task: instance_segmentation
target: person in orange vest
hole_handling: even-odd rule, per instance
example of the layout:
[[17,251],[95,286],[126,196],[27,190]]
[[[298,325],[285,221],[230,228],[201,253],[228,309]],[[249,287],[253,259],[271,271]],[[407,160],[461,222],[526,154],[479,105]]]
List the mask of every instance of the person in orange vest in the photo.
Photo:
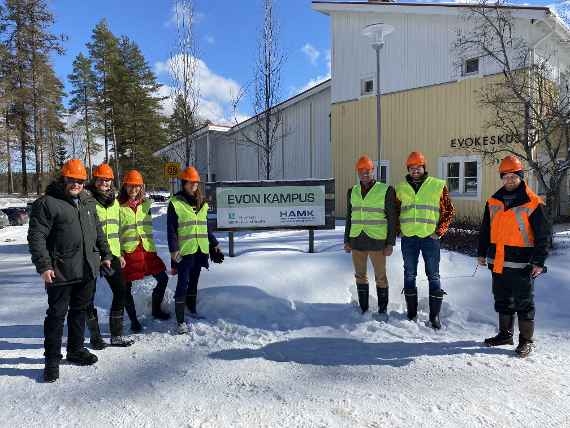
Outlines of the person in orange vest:
[[391,256],[396,238],[396,222],[397,218],[395,200],[396,198],[394,188],[374,179],[374,162],[367,156],[361,156],[356,163],[356,169],[360,182],[348,190],[347,197],[347,210],[344,241],[344,248],[346,252],[351,252],[355,275],[359,303],[362,313],[368,312],[369,304],[369,285],[367,273],[368,258],[370,258],[374,269],[378,302],[378,315],[380,321],[386,321],[389,296],[389,287],[386,271],[386,257]]
[[550,231],[542,200],[533,192],[524,180],[523,164],[516,156],[508,155],[500,162],[499,171],[504,186],[489,198],[486,204],[480,231],[478,254],[478,263],[482,266],[487,265],[492,272],[492,287],[495,304],[495,310],[498,314],[499,331],[496,336],[485,339],[484,344],[490,346],[513,345],[514,315],[518,314],[519,342],[515,352],[521,357],[529,356],[534,347],[534,321],[535,315],[534,292],[534,279],[545,270],[544,264],[548,254],[547,248]]
[[445,235],[453,218],[454,210],[445,181],[429,175],[426,169],[426,161],[424,155],[420,152],[411,152],[406,161],[408,173],[405,180],[396,185],[396,204],[398,212],[398,223],[401,236],[401,247],[404,264],[404,292],[407,309],[407,316],[409,320],[417,320],[418,296],[416,284],[417,270],[420,252],[424,260],[425,269],[429,285],[429,318],[431,325],[434,329],[441,329],[441,324],[439,316],[445,291],[441,289],[439,269],[440,259],[440,239]]
[[162,311],[161,306],[168,283],[168,277],[165,264],[158,255],[153,236],[152,218],[150,213],[151,201],[145,198],[145,190],[143,177],[137,170],[131,170],[125,174],[118,198],[120,209],[119,233],[122,253],[125,260],[125,265],[123,272],[127,287],[125,309],[131,321],[131,332],[142,332],[142,327],[137,317],[135,305],[132,294],[132,282],[150,275],[156,279],[157,284],[152,293],[152,317],[161,320],[166,320],[170,318],[170,314]]

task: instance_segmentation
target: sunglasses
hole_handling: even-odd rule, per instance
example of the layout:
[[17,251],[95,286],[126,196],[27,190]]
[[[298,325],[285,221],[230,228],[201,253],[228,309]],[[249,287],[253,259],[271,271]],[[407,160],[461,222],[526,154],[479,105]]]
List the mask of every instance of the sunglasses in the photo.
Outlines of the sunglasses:
[[73,184],[84,185],[85,181],[85,180],[73,178],[67,177],[65,177],[65,180],[64,180],[66,184]]

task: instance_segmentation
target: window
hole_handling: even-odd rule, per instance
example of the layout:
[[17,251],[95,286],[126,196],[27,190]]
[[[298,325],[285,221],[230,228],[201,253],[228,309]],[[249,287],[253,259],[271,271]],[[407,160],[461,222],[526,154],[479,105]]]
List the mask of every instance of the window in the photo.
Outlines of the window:
[[463,72],[464,75],[475,75],[479,73],[479,58],[469,58],[471,59],[466,59],[464,63]]
[[374,79],[368,77],[366,78],[361,79],[361,96],[374,94],[375,89],[374,86]]
[[440,176],[446,180],[448,189],[452,196],[480,200],[481,192],[481,185],[482,175],[481,160],[479,156],[458,156],[456,157],[444,157],[440,158]]

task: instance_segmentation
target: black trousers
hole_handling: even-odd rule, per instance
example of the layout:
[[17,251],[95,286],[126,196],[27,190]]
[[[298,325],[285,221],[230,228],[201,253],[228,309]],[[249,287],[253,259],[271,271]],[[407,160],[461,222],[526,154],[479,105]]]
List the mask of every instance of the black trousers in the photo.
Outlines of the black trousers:
[[84,337],[86,313],[87,308],[90,304],[95,286],[95,279],[91,279],[71,285],[57,286],[51,285],[47,286],[46,290],[48,295],[48,307],[44,324],[44,339],[45,355],[47,359],[62,359],[61,350],[64,323],[67,314],[68,335],[67,346],[68,353],[84,348]]
[[534,280],[531,276],[531,266],[524,269],[515,269],[505,268],[502,274],[493,273],[492,287],[495,303],[495,311],[499,313],[511,315],[517,313],[519,320],[534,320],[535,315],[534,292]]
[[[111,307],[111,312],[122,312],[124,308],[127,291],[127,287],[123,277],[119,258],[113,256],[111,263],[111,266],[114,271],[113,276],[105,277],[111,289],[113,295]],[[87,309],[87,314],[88,318],[92,318],[96,316],[97,313],[95,307],[94,302],[96,290],[96,286],[95,284],[91,301]]]

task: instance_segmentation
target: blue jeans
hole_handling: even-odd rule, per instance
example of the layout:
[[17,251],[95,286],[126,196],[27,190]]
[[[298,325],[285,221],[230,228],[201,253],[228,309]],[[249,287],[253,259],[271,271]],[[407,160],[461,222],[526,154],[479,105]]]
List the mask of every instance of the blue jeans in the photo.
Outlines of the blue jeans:
[[175,301],[183,301],[188,296],[196,296],[197,292],[197,287],[202,265],[198,257],[194,255],[188,255],[183,257],[181,261],[177,265],[178,280],[175,295]]
[[426,274],[428,279],[430,292],[441,289],[439,270],[440,254],[440,241],[430,237],[422,238],[416,236],[412,237],[401,237],[401,247],[404,263],[404,289],[412,289],[416,287],[417,265],[418,265],[420,250],[424,261]]

